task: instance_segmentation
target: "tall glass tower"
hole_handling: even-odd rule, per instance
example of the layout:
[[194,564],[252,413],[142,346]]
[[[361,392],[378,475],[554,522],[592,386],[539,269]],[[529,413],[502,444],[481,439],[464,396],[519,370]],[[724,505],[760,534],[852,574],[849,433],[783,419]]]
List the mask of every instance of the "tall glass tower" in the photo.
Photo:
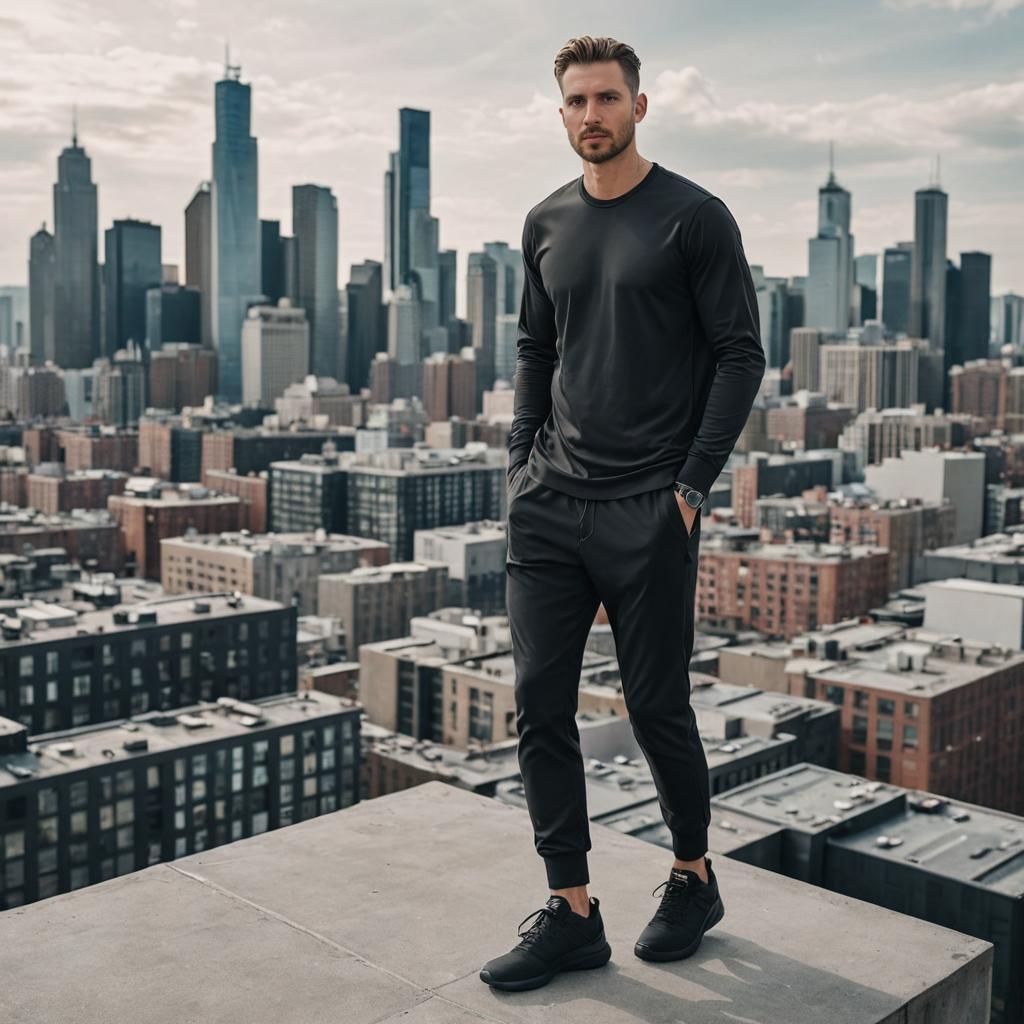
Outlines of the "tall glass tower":
[[389,155],[389,169],[385,175],[385,290],[393,291],[406,282],[406,276],[412,267],[412,226],[416,209],[430,213],[430,112],[411,108],[399,108],[399,149]]
[[229,402],[240,402],[242,391],[241,358],[241,332],[248,305],[258,301],[261,294],[261,266],[258,206],[258,174],[257,141],[250,133],[251,109],[251,87],[240,82],[241,67],[226,62],[224,79],[215,84],[215,139],[213,146],[211,249],[212,330],[218,354],[220,391]]
[[91,162],[84,149],[78,145],[77,123],[74,128],[71,144],[62,151],[58,159],[58,179],[53,188],[55,236],[55,268],[54,358],[58,365],[66,369],[88,368],[100,354],[100,306],[98,261],[97,188],[91,178]]
[[296,305],[304,309],[309,322],[310,344],[310,372],[318,376],[338,378],[340,371],[338,268],[338,216],[336,199],[329,188],[313,184],[293,185],[293,231],[296,255]]
[[808,241],[808,263],[809,269],[806,296],[807,307],[805,325],[844,333],[850,324],[852,295],[854,276],[853,237],[850,233],[851,205],[851,194],[839,185],[835,177],[832,147],[830,143],[830,164],[828,180],[818,190],[818,229],[816,237]]
[[147,290],[161,286],[161,229],[159,225],[132,219],[114,220],[112,227],[105,231],[105,285],[106,353],[110,358],[131,339],[141,346],[146,339]]
[[911,271],[909,334],[928,339],[930,349],[945,348],[946,274],[946,252],[948,196],[936,182],[915,192],[915,232]]

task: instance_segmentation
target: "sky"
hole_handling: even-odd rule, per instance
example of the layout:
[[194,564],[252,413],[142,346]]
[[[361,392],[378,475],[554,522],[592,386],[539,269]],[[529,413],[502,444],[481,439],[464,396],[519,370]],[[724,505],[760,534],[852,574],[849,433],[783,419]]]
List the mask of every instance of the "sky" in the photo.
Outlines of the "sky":
[[722,197],[737,219],[748,259],[773,276],[807,273],[807,239],[816,231],[817,189],[827,178],[829,140],[834,140],[837,181],[852,193],[852,230],[858,255],[913,237],[913,190],[929,184],[938,155],[941,185],[949,194],[948,255],[978,249],[993,254],[992,293],[1024,290],[1024,0],[655,0],[566,2],[562,0],[376,0],[370,3],[165,0],[158,5],[125,0],[32,0],[32,4],[0,6],[0,284],[25,284],[29,236],[45,221],[52,230],[52,188],[58,154],[70,137],[72,106],[78,105],[79,138],[92,160],[102,231],[116,218],[135,217],[162,225],[164,262],[183,264],[183,212],[199,181],[210,176],[214,83],[223,73],[225,41],[253,91],[253,129],[259,141],[260,215],[291,229],[291,185],[312,182],[332,188],[339,208],[339,285],[345,285],[351,264],[383,257],[383,179],[389,152],[397,147],[398,111],[403,105],[431,111],[431,212],[440,219],[440,245],[459,252],[459,313],[464,312],[466,254],[499,239],[519,249],[524,215],[535,203],[583,171],[561,122],[553,56],[574,35],[610,35],[633,46],[641,60],[641,90],[648,95],[648,114],[637,128],[638,152]]

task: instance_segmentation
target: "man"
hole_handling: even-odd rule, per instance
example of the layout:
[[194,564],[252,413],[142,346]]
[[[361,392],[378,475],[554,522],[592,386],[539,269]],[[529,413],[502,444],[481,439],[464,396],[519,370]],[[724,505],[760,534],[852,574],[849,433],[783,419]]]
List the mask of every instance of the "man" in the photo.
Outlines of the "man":
[[635,955],[655,961],[689,957],[725,911],[706,847],[710,812],[707,765],[688,695],[701,510],[747,419],[765,370],[755,291],[737,225],[724,203],[701,186],[637,154],[634,125],[646,115],[647,97],[639,91],[639,61],[631,47],[608,38],[571,39],[554,61],[568,141],[583,160],[583,173],[530,209],[522,238],[525,283],[519,325],[513,425],[509,436],[507,598],[515,668],[519,760],[537,851],[543,859],[551,895],[513,950],[483,965],[481,980],[496,988],[519,990],[543,986],[561,970],[602,966],[610,956],[597,899],[587,896],[589,836],[584,769],[575,718],[584,645],[599,605],[604,604],[615,640],[624,698],[634,734],[651,768],[675,856],[657,912],[636,942]]

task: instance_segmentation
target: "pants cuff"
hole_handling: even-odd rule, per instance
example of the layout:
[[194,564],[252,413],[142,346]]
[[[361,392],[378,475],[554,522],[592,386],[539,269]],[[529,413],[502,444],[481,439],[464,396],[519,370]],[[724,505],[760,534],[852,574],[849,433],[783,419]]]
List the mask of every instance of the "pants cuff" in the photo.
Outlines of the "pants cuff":
[[562,889],[589,884],[588,858],[586,852],[545,855],[544,860],[549,889]]
[[706,827],[702,831],[684,836],[673,835],[673,851],[676,858],[680,860],[689,861],[698,860],[708,853],[708,831]]

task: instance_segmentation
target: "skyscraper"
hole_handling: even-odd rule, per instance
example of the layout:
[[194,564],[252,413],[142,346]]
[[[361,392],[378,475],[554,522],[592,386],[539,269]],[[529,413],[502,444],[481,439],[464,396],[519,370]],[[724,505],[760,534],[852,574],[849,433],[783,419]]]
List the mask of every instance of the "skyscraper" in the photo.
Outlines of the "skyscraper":
[[[446,327],[450,319],[454,318],[456,314],[457,270],[457,251],[453,249],[447,249],[439,252],[438,257],[439,279],[439,322]],[[448,352],[454,352],[453,348],[449,345]]]
[[882,305],[881,313],[882,319],[888,329],[894,333],[907,332],[909,328],[910,310],[910,296],[913,250],[913,243],[908,241],[897,243],[896,247],[887,248],[884,253],[883,262]]
[[284,244],[280,231],[280,222],[276,220],[260,220],[261,267],[261,291],[270,305],[275,306],[280,298],[285,297],[294,298],[289,293],[285,283]]
[[987,358],[989,353],[991,294],[991,254],[982,251],[961,252],[960,272],[961,276],[960,317],[958,327],[961,357],[964,361]]
[[238,402],[241,398],[241,332],[248,305],[260,300],[261,268],[258,204],[257,140],[250,134],[251,112],[251,88],[240,81],[241,67],[226,62],[224,79],[215,84],[215,140],[213,144],[212,213],[211,251],[212,257],[211,284],[213,296],[213,334],[218,353],[220,389],[227,401]]
[[293,235],[295,239],[295,305],[305,310],[309,325],[310,348],[309,371],[317,376],[338,378],[339,370],[339,324],[337,272],[338,256],[338,220],[336,199],[329,188],[311,184],[293,186]]
[[833,331],[845,332],[850,323],[853,282],[853,239],[850,232],[851,194],[837,183],[832,166],[830,145],[830,167],[828,180],[819,190],[818,230],[816,237],[809,240],[808,260],[809,268],[806,296],[806,325]]
[[278,306],[258,305],[249,308],[242,334],[243,372],[243,400],[245,404],[265,408],[273,408],[274,401],[281,396],[289,385],[301,381],[310,371],[310,332],[305,311],[290,307],[288,298],[283,298]]
[[869,253],[856,256],[854,260],[854,285],[852,301],[853,311],[852,320],[853,326],[861,326],[868,320],[877,319],[877,254]]
[[111,357],[132,339],[141,347],[146,338],[147,289],[160,288],[162,279],[161,252],[161,229],[159,225],[132,219],[114,220],[112,227],[105,231],[105,255],[104,278],[106,293],[106,354]]
[[55,239],[55,312],[54,318],[55,362],[65,369],[89,367],[100,352],[100,298],[99,293],[97,199],[97,188],[91,178],[91,162],[84,149],[78,145],[77,123],[73,130],[71,145],[65,148],[58,159],[58,178],[53,188]]
[[201,342],[204,348],[214,348],[212,324],[212,229],[211,188],[210,182],[204,181],[199,184],[185,211],[185,269],[186,285],[199,289],[200,301]]
[[948,196],[936,183],[915,192],[915,234],[911,273],[911,292],[909,334],[929,339],[930,349],[943,348],[945,344],[946,288],[946,248]]
[[31,362],[35,365],[40,365],[46,361],[55,359],[54,338],[55,264],[55,240],[44,224],[30,239],[29,271],[30,339]]
[[384,283],[386,293],[394,291],[398,285],[406,283],[406,276],[412,266],[412,244],[411,229],[414,210],[430,211],[430,111],[402,107],[399,111],[399,149],[389,155],[389,169],[385,174],[385,236]]
[[493,257],[483,252],[469,253],[467,272],[467,319],[472,326],[472,346],[475,350],[476,366],[477,409],[482,408],[483,391],[492,388],[496,370],[496,336],[498,308],[497,302],[499,265]]
[[359,395],[360,389],[369,385],[369,369],[376,353],[387,349],[387,335],[386,308],[382,303],[382,263],[366,259],[362,264],[352,266],[349,281],[346,287],[347,299],[347,364],[343,378],[353,394]]

